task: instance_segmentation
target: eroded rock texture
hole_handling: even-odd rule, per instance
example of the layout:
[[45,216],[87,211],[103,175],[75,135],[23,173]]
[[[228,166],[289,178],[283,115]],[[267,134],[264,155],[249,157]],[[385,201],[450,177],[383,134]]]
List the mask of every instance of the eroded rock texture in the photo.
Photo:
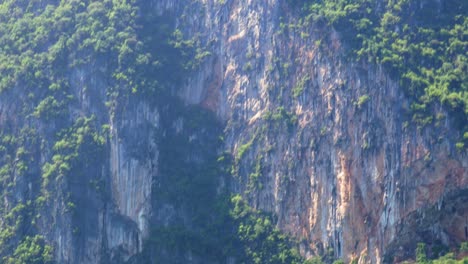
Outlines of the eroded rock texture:
[[[302,32],[287,27],[296,21],[293,11],[283,1],[227,1],[223,4],[204,1],[199,8],[204,16],[182,20],[181,25],[192,19],[199,23],[189,23],[187,34],[194,31],[203,35],[213,54],[180,94],[187,102],[200,104],[216,112],[220,118],[226,121],[226,149],[234,153],[237,182],[233,187],[234,191],[244,193],[254,207],[277,214],[280,229],[304,240],[302,254],[325,253],[332,247],[335,256],[349,260],[356,257],[365,262],[381,262],[389,245],[404,244],[397,251],[406,256],[413,254],[415,241],[399,241],[402,230],[421,229],[432,232],[432,236],[450,245],[463,241],[465,220],[468,213],[465,207],[451,198],[449,194],[458,190],[465,201],[468,178],[466,154],[459,154],[454,147],[454,133],[448,119],[440,120],[437,125],[420,129],[408,123],[407,111],[410,103],[396,82],[378,66],[351,62],[345,58],[340,35],[332,30],[324,32],[320,25],[314,25]],[[419,213],[435,206],[440,210],[453,205],[458,208],[449,221]],[[409,221],[417,213],[419,221]],[[169,4],[161,4],[170,9],[174,8]]]
[[[85,169],[75,172],[73,177],[44,189],[62,190],[46,201],[44,207],[35,211],[41,214],[37,231],[54,244],[54,256],[58,263],[77,263],[124,262],[141,252],[152,227],[178,219],[189,226],[191,221],[170,202],[157,200],[156,191],[170,184],[168,175],[160,176],[160,141],[179,134],[192,143],[187,164],[203,166],[203,151],[230,152],[233,158],[233,181],[229,190],[243,195],[254,208],[273,213],[280,229],[300,240],[300,253],[306,257],[326,254],[349,261],[356,258],[362,263],[394,262],[413,255],[416,240],[453,246],[465,240],[468,197],[468,160],[466,152],[458,153],[454,146],[456,136],[449,119],[438,120],[436,125],[419,128],[408,122],[409,101],[398,84],[380,66],[353,62],[345,57],[342,39],[339,33],[320,24],[298,29],[291,27],[299,18],[295,10],[282,0],[210,0],[188,1],[152,0],[143,13],[175,18],[174,29],[180,30],[186,39],[196,38],[209,53],[198,68],[189,73],[182,85],[174,85],[173,92],[188,105],[200,106],[214,113],[224,127],[222,147],[196,150],[217,133],[217,128],[191,130],[188,117],[165,108],[165,103],[126,97],[113,101],[106,92],[110,85],[105,61],[93,61],[90,66],[71,70],[68,75],[72,93],[78,100],[69,107],[65,123],[73,123],[77,116],[93,116],[96,128],[109,123],[109,133],[98,157],[91,159]],[[36,162],[29,167],[28,180],[16,184],[15,195],[4,199],[5,208],[45,191],[36,176],[41,174],[44,163],[52,159],[54,127],[64,125],[37,120],[31,127],[35,127],[42,142],[32,142],[30,152]],[[22,104],[28,105],[12,90],[0,95],[0,124],[14,134],[29,121],[20,115]],[[191,263],[207,263],[188,253],[182,258]],[[75,212],[66,206],[69,196],[75,201]],[[105,105],[106,100],[114,105]]]

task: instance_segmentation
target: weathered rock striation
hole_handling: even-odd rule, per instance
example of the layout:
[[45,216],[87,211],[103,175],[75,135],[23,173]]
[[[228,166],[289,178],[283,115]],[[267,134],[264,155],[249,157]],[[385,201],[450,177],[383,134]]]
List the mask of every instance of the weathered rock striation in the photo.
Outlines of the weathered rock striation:
[[[436,127],[429,126],[421,129],[409,124],[407,114],[410,101],[405,97],[401,88],[381,67],[364,63],[354,63],[345,59],[342,40],[337,32],[314,25],[302,32],[286,28],[296,20],[294,13],[284,1],[227,1],[223,4],[203,0],[202,18],[185,18],[180,25],[190,24],[186,31],[203,35],[213,54],[179,94],[185,101],[201,105],[217,113],[219,117],[227,122],[225,147],[235,155],[244,147],[249,147],[236,163],[237,176],[233,191],[244,193],[254,207],[277,214],[280,229],[304,241],[301,247],[303,254],[317,253],[324,254],[332,247],[335,256],[349,260],[359,257],[361,262],[382,262],[389,244],[399,244],[402,230],[421,229],[413,238],[439,240],[448,246],[463,241],[465,221],[468,213],[465,204],[451,200],[450,193],[459,190],[461,198],[465,202],[468,178],[466,153],[458,153],[454,146],[454,133],[448,119],[441,120]],[[447,222],[420,213],[421,220],[414,222],[407,220],[409,216],[435,206],[441,210],[455,204],[457,209]],[[403,240],[400,255],[407,257],[413,254],[416,242]],[[261,163],[259,173],[254,180],[252,174]],[[161,6],[173,10],[171,4],[160,2]],[[189,23],[192,19],[203,22]],[[423,221],[426,217],[433,220]]]
[[[422,128],[412,125],[408,116],[410,102],[399,85],[380,66],[349,60],[344,53],[345,44],[337,31],[318,25],[297,29],[288,26],[296,23],[300,17],[284,0],[203,0],[193,1],[153,0],[145,13],[175,18],[175,26],[188,39],[197,38],[209,53],[198,68],[189,73],[181,87],[173,87],[173,93],[189,107],[196,105],[213,112],[224,126],[222,149],[209,150],[232,153],[233,161],[231,192],[242,194],[253,208],[272,213],[276,217],[278,228],[300,241],[300,254],[307,258],[317,254],[367,263],[393,262],[411,257],[417,241],[454,246],[466,240],[465,231],[468,214],[468,158],[466,152],[456,151],[453,126],[448,118]],[[116,263],[129,261],[142,250],[152,227],[185,216],[171,204],[155,200],[155,184],[168,184],[160,178],[160,140],[168,137],[165,133],[187,133],[186,120],[175,113],[168,114],[164,104],[135,97],[118,97],[112,106],[105,105],[110,87],[104,61],[97,60],[87,67],[70,69],[68,76],[73,94],[78,100],[69,107],[65,123],[73,123],[79,116],[94,116],[96,128],[109,123],[108,136],[98,158],[91,160],[84,170],[72,171],[75,176],[56,183],[45,190],[59,190],[41,207],[34,210],[41,215],[36,230],[54,245],[54,258],[59,263]],[[14,134],[25,125],[36,128],[41,142],[30,143],[32,161],[25,180],[17,180],[12,196],[6,196],[1,203],[9,210],[17,203],[44,192],[40,185],[41,167],[54,156],[54,145],[46,138],[54,138],[54,127],[64,125],[37,119],[29,124],[30,120],[20,114],[22,106],[29,104],[14,88],[0,94],[0,126]],[[201,129],[187,136],[190,142],[207,141],[210,134]],[[186,155],[196,164],[203,164],[201,154],[194,150]],[[189,263],[205,263],[187,252]],[[74,211],[66,206],[69,197],[76,203]]]

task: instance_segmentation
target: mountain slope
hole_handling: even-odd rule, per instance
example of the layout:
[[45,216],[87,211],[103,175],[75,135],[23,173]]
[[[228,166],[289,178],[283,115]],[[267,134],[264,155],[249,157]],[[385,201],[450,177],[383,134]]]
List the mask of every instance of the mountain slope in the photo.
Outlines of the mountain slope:
[[[302,259],[321,254],[327,262],[339,258],[367,263],[395,262],[413,257],[419,241],[426,243],[433,254],[440,247],[443,252],[465,241],[466,220],[468,216],[466,130],[466,4],[462,1],[429,1],[427,5],[416,1],[359,1],[353,5],[345,1],[219,1],[109,1],[8,1],[0,4],[0,134],[1,168],[0,255],[6,263],[268,263],[300,263]],[[427,53],[420,28],[436,29],[434,52]],[[411,22],[409,16],[431,11],[441,20],[427,22],[422,14]],[[398,32],[407,24],[410,38]],[[385,35],[390,26],[397,34]]]

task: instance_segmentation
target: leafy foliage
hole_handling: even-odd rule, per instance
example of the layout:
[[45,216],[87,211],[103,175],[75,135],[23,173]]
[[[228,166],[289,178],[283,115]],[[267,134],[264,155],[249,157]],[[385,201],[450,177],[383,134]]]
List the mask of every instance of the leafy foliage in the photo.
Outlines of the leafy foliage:
[[[323,1],[309,0],[302,3],[301,7],[305,17],[304,24],[308,24],[312,21],[333,27],[340,32],[348,46],[350,57],[356,57],[360,60],[383,65],[394,78],[398,80],[405,91],[413,100],[411,111],[413,121],[419,126],[429,124],[437,120],[432,117],[438,110],[438,105],[445,106],[456,127],[461,131],[461,135],[468,131],[468,62],[467,58],[468,42],[468,2],[463,0],[440,1],[432,0],[402,0],[392,1],[388,0],[380,1],[365,0],[353,1],[345,0],[331,1]],[[298,6],[300,1],[289,0],[291,4]],[[461,138],[460,148],[466,140]]]
[[[464,264],[468,262],[468,257],[462,257],[458,259],[455,257],[456,252],[450,252],[446,254],[445,255],[433,260],[429,259],[428,258],[426,254],[426,245],[423,243],[418,243],[416,250],[416,263],[421,264]],[[463,243],[460,249],[460,252],[463,252]]]
[[79,118],[72,127],[63,130],[59,135],[59,140],[53,145],[54,154],[51,162],[47,162],[43,165],[42,170],[43,186],[47,192],[47,190],[50,182],[58,180],[68,175],[73,169],[78,170],[84,170],[88,167],[96,164],[96,162],[102,159],[103,151],[103,147],[105,143],[104,137],[98,133],[93,126],[94,118],[90,118]]
[[[27,88],[31,93],[31,98],[39,103],[34,111],[34,116],[49,119],[64,107],[66,99],[72,99],[69,94],[70,81],[69,76],[71,70],[89,66],[102,67],[111,78],[108,93],[111,99],[125,94],[138,92],[147,95],[172,87],[181,81],[180,74],[194,68],[210,54],[201,47],[197,39],[185,40],[180,30],[173,32],[172,19],[165,17],[157,17],[145,12],[149,8],[134,1],[124,1],[101,0],[97,1],[50,1],[38,0],[25,2],[14,0],[7,0],[0,3],[0,47],[0,92],[15,88]],[[137,17],[139,11],[145,14]]]
[[[160,17],[150,13],[149,2],[132,0],[60,1],[34,0],[30,1],[6,0],[0,2],[0,94],[9,96],[19,104],[22,112],[18,114],[18,126],[24,125],[24,131],[11,131],[7,133],[0,127],[0,185],[2,198],[7,197],[9,206],[0,207],[2,217],[0,223],[0,256],[10,263],[40,263],[39,252],[51,253],[49,246],[37,246],[44,244],[43,238],[34,235],[36,227],[35,222],[40,215],[34,213],[35,208],[42,208],[63,198],[66,213],[80,209],[85,201],[75,201],[75,193],[86,189],[87,184],[74,184],[68,188],[66,183],[81,182],[94,167],[99,171],[104,154],[106,142],[102,133],[95,128],[103,121],[100,116],[99,121],[85,113],[69,113],[78,101],[74,95],[84,93],[89,89],[104,89],[98,94],[106,94],[107,104],[114,116],[118,100],[131,96],[140,96],[150,101],[182,83],[181,75],[197,67],[210,53],[200,47],[200,40],[196,38],[185,40],[182,31],[175,30],[174,17]],[[25,201],[12,195],[21,191],[14,188],[17,181],[23,181],[22,186],[32,183],[33,188],[27,193],[31,200]],[[45,123],[40,139],[30,135],[28,126]],[[104,83],[89,88],[89,75],[103,77]],[[200,188],[194,195],[202,194],[204,189]],[[211,186],[215,183],[201,181]],[[49,258],[43,257],[44,264]],[[75,225],[78,220],[72,217]],[[8,220],[15,217],[18,221]]]
[[5,263],[8,264],[45,264],[52,263],[52,247],[46,244],[44,238],[37,235],[33,237],[28,236],[21,242],[15,250],[12,257],[8,258]]
[[290,247],[291,241],[276,228],[273,223],[271,218],[264,215],[253,209],[244,201],[240,195],[234,195],[231,199],[231,205],[230,216],[232,217],[237,228],[237,237],[243,245],[243,249],[245,256],[245,263],[301,263],[301,259],[297,250]]

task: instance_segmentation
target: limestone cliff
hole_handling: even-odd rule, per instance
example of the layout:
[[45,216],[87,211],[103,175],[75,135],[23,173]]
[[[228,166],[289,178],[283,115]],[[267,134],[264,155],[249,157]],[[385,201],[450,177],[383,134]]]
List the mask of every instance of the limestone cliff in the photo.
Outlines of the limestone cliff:
[[[330,259],[359,260],[359,263],[388,263],[411,258],[417,242],[455,246],[466,240],[466,220],[468,216],[468,160],[466,150],[456,150],[455,144],[458,133],[448,117],[437,120],[437,124],[419,127],[411,123],[407,115],[411,102],[397,82],[379,65],[348,60],[345,55],[345,42],[337,30],[318,24],[296,30],[293,26],[300,18],[297,10],[283,0],[200,0],[194,1],[153,0],[143,3],[135,2],[139,9],[136,15],[168,18],[167,29],[197,43],[198,64],[170,80],[161,94],[136,91],[118,94],[116,90],[130,88],[135,82],[119,79],[111,69],[114,60],[101,54],[78,66],[69,64],[64,74],[68,97],[60,94],[64,110],[52,117],[42,116],[37,107],[50,91],[27,96],[26,85],[19,81],[0,94],[0,131],[3,137],[17,134],[17,140],[2,140],[2,166],[12,168],[2,174],[2,207],[0,222],[2,229],[22,234],[1,240],[6,250],[0,250],[0,256],[11,254],[22,236],[42,235],[53,248],[53,259],[58,263],[138,263],[153,228],[175,223],[197,229],[197,223],[191,208],[194,204],[179,202],[180,195],[210,203],[212,196],[199,196],[194,190],[175,187],[193,184],[175,175],[211,174],[211,181],[200,184],[217,190],[225,186],[233,193],[240,193],[253,208],[273,214],[279,229],[299,241],[300,254],[306,258],[316,255],[326,255]],[[160,249],[167,261],[194,263],[219,263],[192,252],[179,252],[180,257]],[[232,158],[230,176],[207,168],[223,152]],[[7,214],[11,210],[25,222],[14,228]],[[20,172],[17,165],[22,155],[26,155],[27,169]],[[76,142],[76,147],[63,146],[63,142]],[[168,167],[174,161],[183,168]],[[227,258],[226,263],[236,263],[236,258]],[[20,146],[25,146],[27,154],[21,154]],[[131,37],[124,44],[133,45]],[[437,111],[445,113],[440,106]]]
[[[401,244],[392,253],[392,257],[407,257],[414,253],[415,240],[426,241],[442,240],[444,244],[453,245],[466,239],[463,231],[467,215],[466,192],[468,178],[466,153],[458,153],[454,146],[455,135],[448,119],[440,120],[438,125],[421,129],[408,124],[405,114],[410,103],[397,83],[381,67],[364,63],[352,63],[345,59],[341,35],[334,31],[324,32],[316,25],[303,32],[281,28],[298,20],[293,10],[283,1],[228,1],[224,3],[203,1],[201,25],[191,22],[187,34],[194,31],[203,35],[213,54],[180,94],[187,102],[200,104],[216,112],[227,124],[225,131],[226,143],[225,148],[236,156],[234,191],[243,193],[254,207],[275,213],[278,217],[278,227],[304,241],[300,248],[305,256],[314,253],[324,254],[332,248],[335,256],[349,260],[357,257],[364,262],[381,262],[391,244]],[[442,211],[449,207],[454,208],[449,217],[422,213],[432,207]],[[417,213],[421,218],[415,222],[407,220]],[[403,239],[402,235],[409,230],[411,239]],[[455,199],[449,194],[461,190]],[[172,9],[168,3],[160,5]],[[190,22],[196,18],[184,18]]]

